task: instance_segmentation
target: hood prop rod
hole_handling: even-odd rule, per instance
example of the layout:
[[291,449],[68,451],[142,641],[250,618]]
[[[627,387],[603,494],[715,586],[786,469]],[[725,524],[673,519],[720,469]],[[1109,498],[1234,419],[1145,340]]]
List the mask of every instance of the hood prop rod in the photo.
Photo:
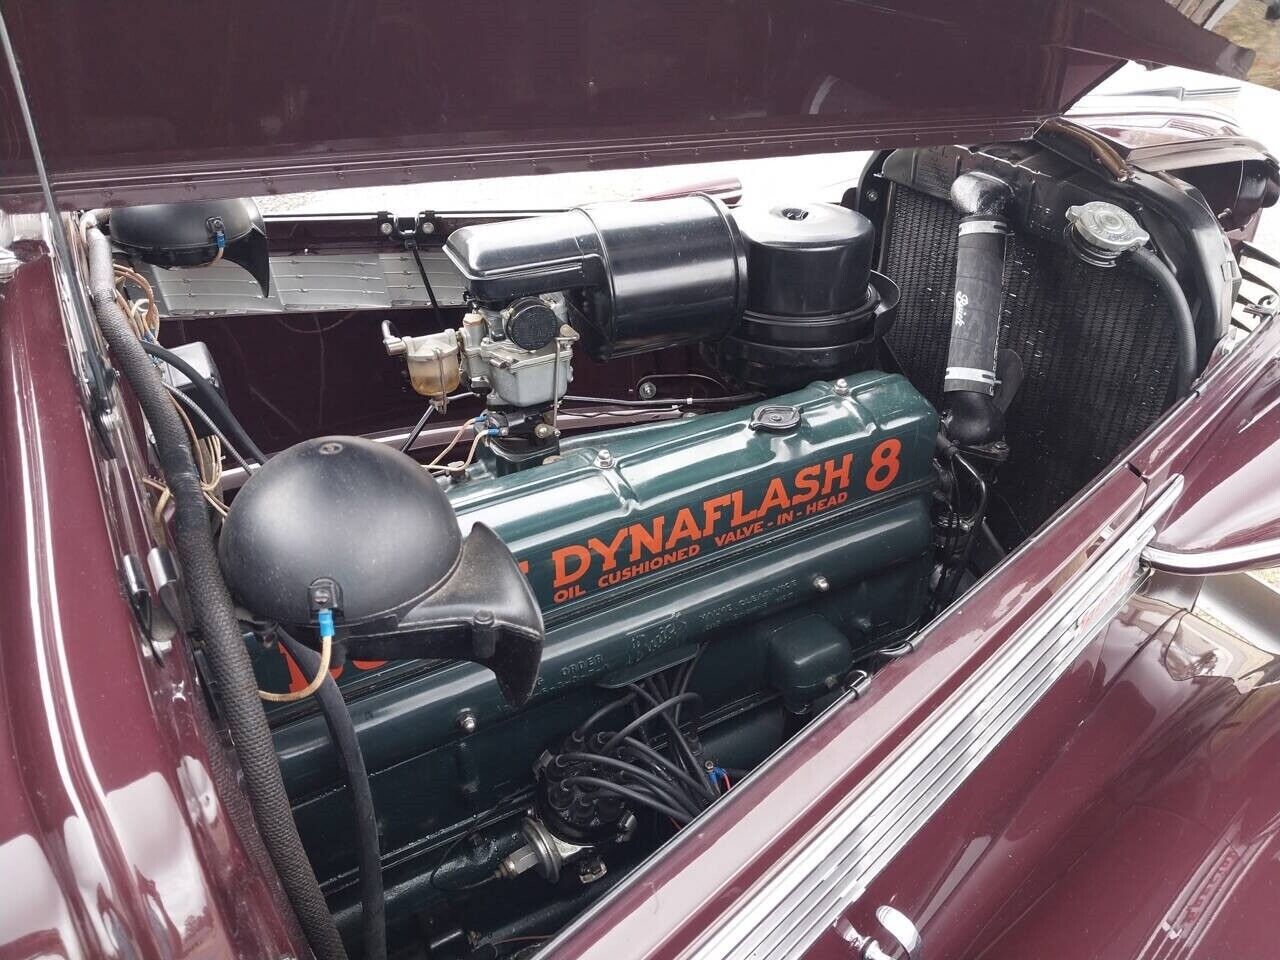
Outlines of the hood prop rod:
[[86,304],[72,278],[71,267],[74,261],[64,224],[56,205],[19,64],[4,17],[0,11],[0,40],[30,146],[36,174],[49,218],[51,238],[55,253],[55,268],[60,274],[71,304],[71,310],[82,341],[82,358],[88,373],[88,397],[92,423],[107,455],[114,460],[115,450],[111,435],[115,414],[111,394],[112,378],[95,346],[97,342]]

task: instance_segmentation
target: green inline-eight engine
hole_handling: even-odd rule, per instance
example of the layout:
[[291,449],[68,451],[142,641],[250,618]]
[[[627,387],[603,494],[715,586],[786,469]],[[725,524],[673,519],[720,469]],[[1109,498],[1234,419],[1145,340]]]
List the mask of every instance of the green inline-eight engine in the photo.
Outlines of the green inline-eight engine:
[[[447,488],[463,532],[483,524],[507,545],[542,611],[546,633],[536,685],[527,705],[514,707],[490,671],[476,662],[353,662],[340,675],[366,748],[388,849],[412,848],[500,802],[530,776],[534,760],[632,681],[687,664],[703,649],[693,687],[701,699],[696,714],[705,754],[727,769],[750,769],[781,743],[791,716],[803,716],[844,690],[859,654],[908,636],[921,621],[932,559],[930,505],[936,481],[932,459],[939,420],[930,405],[900,376],[869,372],[723,413],[603,434],[565,444],[556,462],[508,476],[477,475]],[[284,775],[294,795],[310,798],[298,808],[298,824],[334,883],[350,865],[350,853],[324,841],[345,800],[335,792],[328,736],[320,718],[283,705],[275,713]],[[306,681],[278,650],[259,648],[255,654],[263,687],[282,691]],[[442,871],[472,881],[487,868],[467,859]],[[415,893],[428,900],[440,893],[429,885]],[[489,589],[500,589],[497,569]]]
[[[460,385],[485,398],[485,412],[470,422],[472,454],[462,465],[422,464],[386,445],[355,437],[317,437],[272,457],[238,492],[219,543],[227,580],[262,641],[251,644],[261,688],[279,694],[304,690],[312,680],[271,639],[274,630],[332,654],[370,774],[388,894],[398,923],[449,914],[459,897],[488,884],[513,881],[509,897],[484,900],[493,915],[467,923],[519,932],[559,910],[572,916],[584,894],[538,890],[574,869],[580,891],[625,869],[698,814],[818,712],[865,681],[868,656],[905,641],[923,622],[933,568],[938,414],[903,377],[871,369],[897,300],[894,284],[870,270],[871,234],[866,221],[844,208],[811,205],[732,215],[706,197],[627,205],[459,230],[447,246],[473,298],[460,328],[405,339],[384,329],[386,352],[407,362],[412,384],[441,408]],[[732,385],[761,397],[740,407],[562,439],[556,425],[579,341],[601,359],[693,339],[704,341],[703,357]],[[284,776],[304,841],[346,931],[356,923],[355,850],[332,837],[347,805],[323,720],[303,700],[269,706]]]

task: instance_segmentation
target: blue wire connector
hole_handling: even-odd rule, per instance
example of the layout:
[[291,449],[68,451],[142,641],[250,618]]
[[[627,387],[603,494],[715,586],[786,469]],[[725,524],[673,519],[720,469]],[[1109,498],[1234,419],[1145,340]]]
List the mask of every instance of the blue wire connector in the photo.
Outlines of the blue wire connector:
[[335,627],[334,614],[332,608],[322,608],[317,612],[317,616],[319,631],[322,639],[333,639],[335,632]]
[[709,771],[709,779],[711,780],[712,786],[723,791],[729,789],[729,781],[727,771],[722,767],[717,765]]
[[207,226],[209,230],[213,235],[216,247],[220,255],[225,249],[227,244],[224,223],[220,217],[212,217],[207,222]]

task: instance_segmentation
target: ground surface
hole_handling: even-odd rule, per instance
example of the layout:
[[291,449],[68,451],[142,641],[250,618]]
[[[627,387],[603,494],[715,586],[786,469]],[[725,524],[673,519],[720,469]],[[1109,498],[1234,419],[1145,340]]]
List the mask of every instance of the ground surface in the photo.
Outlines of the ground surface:
[[1268,21],[1265,17],[1265,0],[1242,0],[1216,25],[1215,30],[1239,45],[1255,51],[1256,58],[1248,79],[1253,83],[1280,90],[1280,19]]

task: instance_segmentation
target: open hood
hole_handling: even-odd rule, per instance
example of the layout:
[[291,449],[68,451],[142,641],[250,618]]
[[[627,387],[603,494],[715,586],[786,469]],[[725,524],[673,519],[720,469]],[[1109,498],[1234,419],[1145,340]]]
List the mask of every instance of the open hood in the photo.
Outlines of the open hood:
[[[417,0],[226,0],[218,5],[137,0],[126,5],[13,0],[3,5],[58,202],[63,208],[246,195],[446,179],[1025,137],[1048,116],[1056,115],[1126,59],[1154,62],[1243,77],[1253,55],[1205,29],[1232,0],[671,0],[621,4],[582,0],[472,0],[448,5]],[[0,97],[7,121],[0,136],[0,205],[11,211],[38,209],[37,183],[6,71]]]

